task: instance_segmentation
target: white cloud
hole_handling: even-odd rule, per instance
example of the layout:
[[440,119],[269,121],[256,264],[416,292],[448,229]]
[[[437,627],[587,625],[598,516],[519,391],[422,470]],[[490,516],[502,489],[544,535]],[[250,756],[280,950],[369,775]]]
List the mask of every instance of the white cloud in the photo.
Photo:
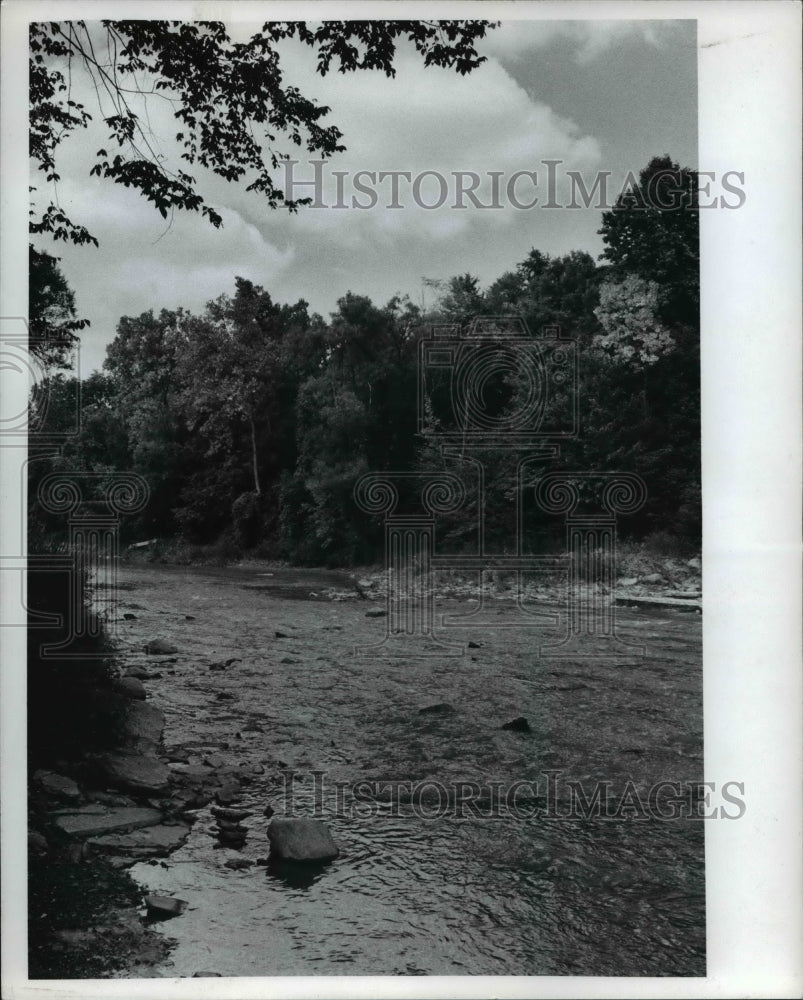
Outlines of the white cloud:
[[623,20],[565,21],[503,21],[501,26],[490,33],[482,44],[484,53],[505,59],[520,59],[535,51],[542,50],[562,39],[567,39],[572,45],[576,62],[581,65],[587,64],[613,49],[625,43],[641,42],[657,48],[670,38],[676,29],[672,21]]
[[[343,132],[347,151],[336,156],[323,167],[328,204],[335,202],[334,170],[348,172],[343,188],[347,205],[355,192],[351,180],[361,169],[375,173],[380,204],[369,210],[306,209],[293,220],[294,230],[340,240],[346,247],[364,239],[407,231],[431,238],[449,238],[479,223],[477,210],[454,211],[457,183],[454,171],[472,171],[483,179],[476,196],[485,203],[490,199],[489,171],[502,171],[506,177],[520,170],[543,170],[542,159],[561,159],[568,169],[592,170],[601,159],[598,139],[580,133],[576,125],[529,96],[495,58],[464,79],[447,70],[424,68],[412,49],[399,48],[395,80],[365,73],[316,78],[311,55],[302,50],[288,48],[282,55],[287,80],[334,108],[332,117]],[[415,204],[409,180],[399,178],[399,201],[405,209],[382,209],[389,199],[391,180],[377,177],[383,171],[409,171],[413,179],[425,171],[437,171],[448,180],[448,197],[443,208],[429,211]],[[430,204],[438,200],[437,178],[429,178],[421,184],[421,197]],[[300,153],[293,156],[300,161],[292,174],[296,180],[313,178],[313,168]],[[494,212],[502,229],[508,224],[502,212]],[[296,188],[296,195],[312,195],[311,188]],[[284,186],[285,172],[276,173],[277,182]]]

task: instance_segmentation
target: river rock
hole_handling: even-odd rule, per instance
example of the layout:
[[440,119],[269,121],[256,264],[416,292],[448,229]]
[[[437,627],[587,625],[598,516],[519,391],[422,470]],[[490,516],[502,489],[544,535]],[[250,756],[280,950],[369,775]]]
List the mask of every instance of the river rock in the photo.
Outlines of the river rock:
[[145,646],[145,653],[149,655],[167,655],[176,653],[179,651],[177,647],[165,640],[158,638],[148,642]]
[[419,709],[419,714],[438,715],[447,715],[452,714],[456,711],[449,703],[436,703]]
[[245,832],[232,831],[220,829],[217,833],[217,838],[221,844],[235,848],[240,848],[244,846],[247,836]]
[[141,701],[131,701],[126,706],[125,715],[122,722],[121,733],[125,746],[147,753],[152,752],[158,745],[161,740],[165,723],[165,717],[161,710],[155,706]]
[[113,807],[131,807],[136,806],[135,800],[127,796],[113,793],[97,791],[93,791],[87,796],[91,802]]
[[246,858],[235,858],[227,860],[224,864],[225,867],[234,870],[240,870],[247,869],[253,866],[254,862],[250,859]]
[[151,673],[146,667],[135,665],[125,671],[124,677],[130,677],[145,680],[151,678]]
[[481,648],[482,644],[475,641],[469,641],[467,645],[467,648],[472,649],[477,649]]
[[518,717],[502,725],[501,729],[517,732],[527,733],[531,732],[531,728],[526,717]]
[[702,568],[701,558],[695,557],[686,561],[686,566],[695,570],[700,571]]
[[379,618],[387,616],[387,611],[384,609],[371,609],[365,613],[365,617],[370,618]]
[[117,681],[117,689],[126,697],[137,700],[146,700],[146,690],[140,679],[127,675]]
[[36,772],[33,777],[35,783],[47,794],[66,801],[75,801],[81,798],[81,792],[75,781],[68,777],[51,772],[41,770]]
[[183,844],[189,833],[190,827],[184,824],[176,825],[160,824],[137,829],[126,833],[110,833],[102,836],[94,837],[87,841],[89,847],[93,852],[116,855],[123,855],[137,859],[164,856],[175,850]]
[[226,808],[218,806],[213,806],[211,810],[212,814],[217,818],[230,822],[239,822],[253,815],[252,811],[234,808]]
[[218,818],[217,822],[219,830],[224,830],[229,833],[247,834],[248,828],[236,821],[229,820]]
[[177,916],[185,912],[189,902],[173,897],[150,894],[145,896],[145,902],[148,912],[149,919],[166,919]]
[[212,753],[203,758],[203,763],[208,767],[216,769],[224,766],[225,762],[224,758],[221,755]]
[[307,818],[284,818],[276,817],[269,824],[267,834],[271,849],[271,854],[281,859],[299,861],[317,861],[330,860],[339,856],[339,850],[325,824],[319,820]]
[[127,621],[136,620],[137,616],[132,613],[124,613],[122,617],[123,617],[123,619]]
[[660,584],[666,582],[665,577],[661,574],[656,572],[644,576],[640,578],[640,583],[653,584]]
[[617,581],[617,586],[628,587],[635,586],[638,582],[638,578],[622,578]]
[[135,753],[120,753],[103,754],[96,758],[96,765],[106,782],[113,787],[146,795],[163,793],[168,788],[169,771],[166,765],[155,758],[143,756]]
[[238,781],[228,781],[219,789],[215,792],[215,799],[218,804],[224,806],[228,806],[238,798],[241,793],[241,787]]
[[63,834],[71,838],[82,838],[155,825],[161,822],[162,816],[159,811],[151,808],[121,807],[109,809],[101,806],[88,806],[70,813],[65,813],[55,818],[52,825]]

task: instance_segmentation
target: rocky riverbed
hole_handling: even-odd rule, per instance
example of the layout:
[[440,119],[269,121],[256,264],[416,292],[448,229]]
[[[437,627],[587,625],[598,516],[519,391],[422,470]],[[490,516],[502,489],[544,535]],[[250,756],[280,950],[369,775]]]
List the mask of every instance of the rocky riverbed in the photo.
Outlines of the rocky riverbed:
[[[39,939],[57,942],[56,972],[71,961],[76,975],[487,974],[702,975],[705,967],[703,823],[687,816],[671,822],[629,813],[562,820],[549,810],[550,790],[565,807],[567,782],[579,782],[587,795],[605,781],[604,796],[621,805],[624,792],[645,804],[657,783],[702,780],[702,686],[700,617],[680,607],[623,607],[618,613],[622,638],[647,647],[643,658],[606,654],[540,657],[539,644],[557,635],[558,606],[547,592],[530,594],[528,625],[502,588],[447,639],[465,646],[462,656],[435,649],[388,656],[386,646],[356,657],[353,649],[382,642],[386,627],[380,580],[374,575],[356,583],[347,574],[267,568],[215,569],[139,566],[122,568],[116,626],[128,710],[119,750],[88,760],[70,774],[38,773],[33,782],[33,863],[66,864],[74,883],[50,879],[50,894],[33,917]],[[339,849],[335,860],[310,869],[269,864],[268,822],[273,815],[316,815],[325,821]],[[436,607],[454,621],[480,608],[476,595],[451,591]],[[47,921],[71,893],[84,893],[84,919]],[[520,809],[502,815],[492,806],[518,782]],[[694,579],[663,579],[664,589],[681,587],[679,602],[693,601]],[[112,908],[89,908],[87,885]],[[93,948],[109,960],[81,963]],[[649,598],[637,581],[625,592]]]

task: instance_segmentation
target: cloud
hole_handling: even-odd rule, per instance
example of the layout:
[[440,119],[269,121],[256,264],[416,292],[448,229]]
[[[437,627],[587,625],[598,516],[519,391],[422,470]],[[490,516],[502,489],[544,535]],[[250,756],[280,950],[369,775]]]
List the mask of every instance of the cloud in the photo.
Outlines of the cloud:
[[[78,311],[94,323],[85,341],[90,368],[98,364],[120,316],[180,306],[199,312],[207,301],[233,289],[236,274],[266,287],[279,302],[307,299],[313,309],[327,313],[348,288],[384,301],[397,291],[418,294],[422,275],[442,277],[469,270],[488,282],[523,258],[533,245],[558,254],[586,244],[599,224],[583,222],[583,213],[524,212],[509,208],[502,210],[455,209],[456,171],[473,171],[483,179],[477,196],[486,204],[490,196],[490,171],[501,172],[503,193],[508,177],[517,171],[538,171],[540,184],[535,193],[523,177],[518,190],[523,200],[542,190],[545,159],[563,160],[562,170],[574,169],[591,176],[601,161],[600,142],[519,85],[489,45],[489,60],[466,78],[439,68],[426,67],[408,44],[398,46],[395,80],[370,72],[317,76],[314,53],[294,42],[280,46],[284,82],[332,109],[325,122],[340,127],[348,150],[326,162],[327,200],[334,202],[334,170],[346,171],[345,194],[350,203],[356,171],[438,171],[450,184],[445,207],[430,211],[414,204],[408,182],[400,180],[401,209],[302,209],[295,215],[269,208],[261,197],[199,168],[192,168],[206,201],[223,215],[224,229],[216,230],[197,214],[177,213],[169,226],[138,193],[88,176],[97,151],[105,143],[102,125],[72,138],[60,152],[60,197],[69,214],[100,238],[102,249],[60,247],[65,274],[76,292]],[[579,59],[592,58],[643,29],[628,21],[623,28],[553,22],[521,22],[492,33],[500,53],[535,53],[569,33]],[[164,101],[150,100],[148,122],[168,160],[179,162],[172,136],[177,129]],[[298,164],[297,177],[312,177],[306,154],[288,145]],[[433,177],[420,188],[425,199],[437,192]],[[376,180],[384,203],[390,183]],[[283,170],[276,178],[284,186]]]
[[[347,205],[355,194],[353,179],[360,170],[375,174],[375,181],[363,177],[363,182],[379,192],[379,205],[369,210],[306,209],[293,219],[293,230],[341,240],[344,246],[405,231],[436,239],[448,239],[480,222],[477,210],[455,211],[458,183],[454,172],[474,172],[483,180],[476,196],[485,203],[491,199],[490,171],[500,171],[506,178],[517,171],[542,169],[541,161],[548,158],[564,160],[567,169],[592,170],[601,159],[597,138],[582,134],[576,125],[529,95],[494,58],[465,79],[450,71],[423,67],[420,58],[406,45],[398,50],[395,79],[364,73],[316,77],[313,57],[304,50],[288,49],[281,54],[286,80],[334,109],[331,116],[343,133],[347,151],[327,162],[323,169],[327,204],[335,203],[337,195],[333,171],[345,172],[342,188]],[[416,177],[430,170],[447,178],[447,198],[444,207],[430,211],[416,204],[411,187]],[[381,171],[409,171],[411,179],[398,177],[399,202],[404,209],[381,208],[390,201],[391,179],[378,179]],[[293,180],[312,180],[314,169],[300,153],[294,153]],[[437,203],[440,184],[435,176],[420,181],[420,200]],[[256,221],[253,202],[247,207],[239,200],[240,209]],[[276,181],[284,188],[287,175],[284,169],[276,173]],[[293,195],[313,195],[313,189],[297,187]],[[501,228],[508,223],[496,211]]]
[[567,21],[532,21],[503,21],[501,26],[490,33],[482,44],[483,52],[501,59],[521,59],[534,51],[544,50],[562,40],[567,41],[573,51],[573,57],[578,65],[587,65],[606,53],[625,44],[642,43],[655,48],[663,46],[673,37],[677,26],[671,21],[621,20]]

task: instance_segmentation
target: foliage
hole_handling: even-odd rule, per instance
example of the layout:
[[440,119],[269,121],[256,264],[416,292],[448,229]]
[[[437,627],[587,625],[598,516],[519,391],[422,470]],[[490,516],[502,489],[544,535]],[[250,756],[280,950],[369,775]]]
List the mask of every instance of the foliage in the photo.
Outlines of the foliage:
[[57,258],[47,253],[38,251],[29,246],[29,348],[32,354],[50,371],[69,367],[69,357],[72,348],[78,340],[77,332],[89,326],[89,320],[76,318],[74,294],[68,285],[59,267]]
[[[464,76],[485,61],[474,48],[490,26],[484,21],[325,21],[312,26],[302,21],[268,22],[246,42],[233,41],[220,21],[73,21],[32,23],[30,27],[30,154],[48,183],[58,183],[56,156],[59,144],[73,132],[87,127],[93,116],[73,95],[72,74],[80,67],[88,74],[108,136],[90,173],[138,191],[165,217],[176,209],[199,212],[215,227],[223,225],[219,212],[204,199],[189,168],[201,167],[264,196],[271,208],[282,206],[293,211],[310,199],[287,200],[272,175],[288,154],[282,146],[304,148],[309,154],[327,158],[344,149],[339,128],[322,123],[331,109],[303,96],[298,89],[283,82],[278,45],[293,38],[317,52],[317,73],[378,70],[392,77],[397,44],[406,39],[422,57],[424,65],[449,68]],[[55,240],[98,244],[85,227],[68,218],[54,199],[31,222],[32,233],[49,233]],[[148,96],[159,97],[173,112],[180,163],[169,163],[149,126]]]
[[630,360],[635,367],[643,367],[655,363],[659,357],[671,351],[675,345],[673,338],[657,317],[660,288],[655,281],[646,281],[634,274],[629,274],[620,281],[609,281],[602,284],[600,291],[600,304],[595,311],[604,332],[594,337],[594,343],[612,355],[624,360]]
[[506,273],[490,286],[486,295],[488,312],[492,314],[521,316],[533,334],[537,334],[547,326],[560,326],[565,334],[587,342],[599,328],[595,315],[595,309],[599,301],[599,288],[601,272],[590,255],[580,251],[573,251],[566,255],[554,258],[534,248],[514,271]]
[[[467,553],[476,550],[480,495],[476,461],[484,463],[488,545],[509,553],[517,537],[518,452],[499,448],[477,451],[469,442],[445,455],[434,437],[418,432],[419,343],[425,331],[420,309],[398,296],[383,306],[348,291],[328,320],[309,314],[306,301],[280,305],[267,290],[238,277],[233,294],[219,295],[198,316],[181,309],[121,318],[102,372],[85,381],[81,427],[58,458],[32,463],[32,484],[48,469],[133,470],[145,477],[152,493],[148,508],[125,526],[134,538],[180,538],[183,545],[219,543],[226,552],[260,552],[302,563],[349,564],[380,561],[383,548],[382,518],[366,516],[352,499],[355,483],[365,472],[458,473],[467,488],[463,506],[438,520],[438,548]],[[534,248],[520,264],[484,289],[470,273],[451,278],[427,319],[452,326],[457,337],[475,317],[522,317],[537,342],[556,322],[578,347],[580,434],[562,442],[550,470],[635,471],[647,482],[648,498],[642,510],[621,523],[636,538],[663,532],[697,547],[700,533],[699,326],[676,292],[683,282],[688,302],[697,298],[697,275],[688,269],[681,283],[668,264],[672,233],[685,244],[674,251],[685,262],[695,243],[686,224],[622,205],[604,217],[609,262],[599,265],[580,251],[554,258]],[[524,471],[524,552],[562,545],[563,524],[547,525],[533,506],[532,484],[546,466],[534,462]],[[451,369],[427,372],[420,398],[431,428],[454,419]],[[482,389],[486,404],[500,418],[521,409],[529,385],[519,370],[495,376]],[[661,262],[622,247],[631,214],[640,239],[649,244],[644,218],[652,219],[656,245],[666,242]],[[557,427],[570,399],[568,384],[551,382],[544,401],[543,426]],[[49,421],[67,419],[72,381],[55,379]],[[46,536],[55,525],[31,519]]]
[[682,168],[668,156],[654,157],[640,173],[638,180],[620,195],[613,209],[603,213],[600,233],[605,244],[604,259],[610,262],[615,276],[619,278],[631,274],[657,284],[659,290],[658,317],[665,322],[699,325],[699,220],[697,175],[690,168]]

